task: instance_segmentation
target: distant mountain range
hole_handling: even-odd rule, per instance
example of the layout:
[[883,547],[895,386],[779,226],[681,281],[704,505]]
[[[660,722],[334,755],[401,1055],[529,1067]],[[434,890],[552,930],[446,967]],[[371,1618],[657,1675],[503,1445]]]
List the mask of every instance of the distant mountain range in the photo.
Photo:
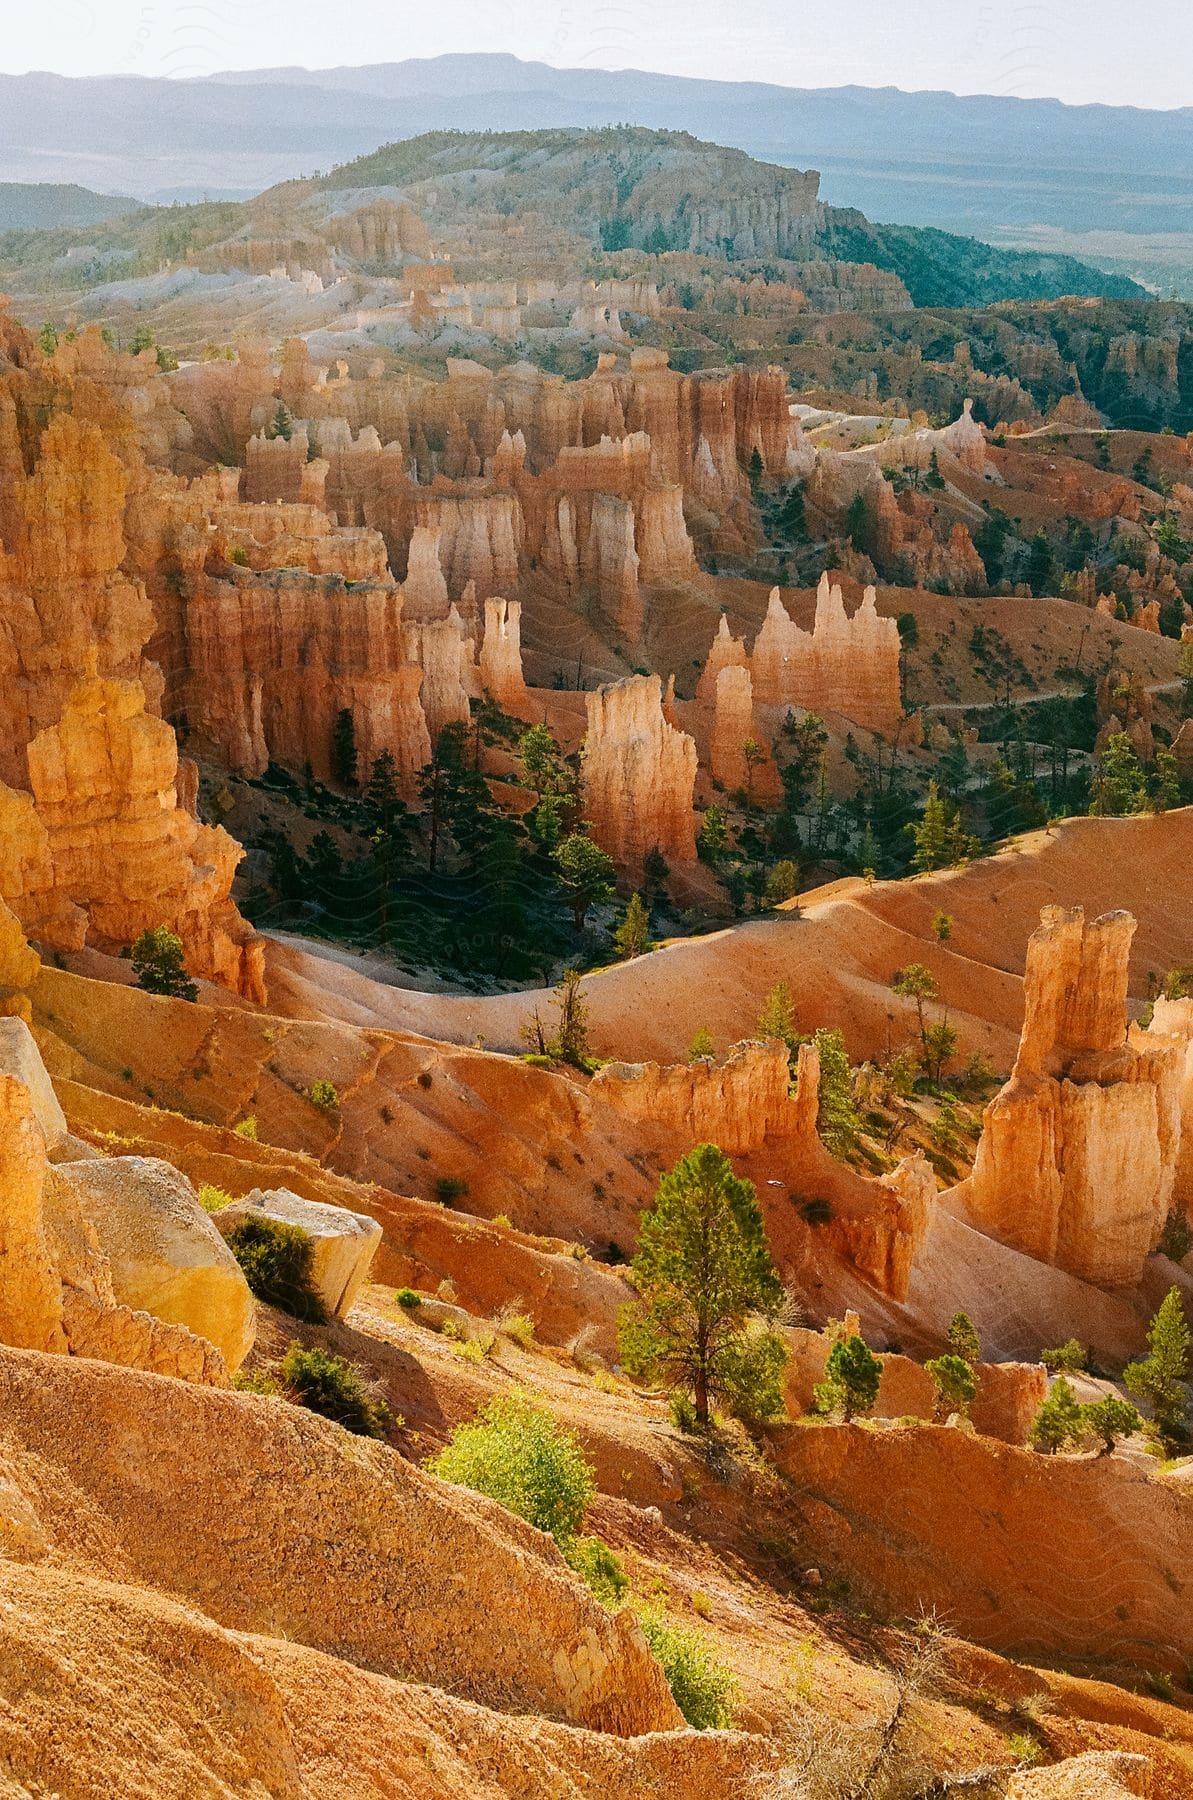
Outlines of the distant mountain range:
[[140,203],[128,196],[99,194],[76,184],[0,182],[0,231],[53,229],[98,224],[137,207]]
[[1035,225],[1072,232],[1193,233],[1193,108],[1164,112],[989,96],[858,88],[800,90],[760,84],[695,80],[631,70],[556,69],[504,55],[463,55],[315,71],[284,67],[185,81],[124,77],[73,79],[43,74],[0,77],[0,179],[81,183],[157,199],[206,191],[238,198],[283,178],[333,167],[384,142],[434,129],[505,130],[623,122],[678,129],[792,166],[820,169],[824,199],[884,221],[930,225],[974,234]]

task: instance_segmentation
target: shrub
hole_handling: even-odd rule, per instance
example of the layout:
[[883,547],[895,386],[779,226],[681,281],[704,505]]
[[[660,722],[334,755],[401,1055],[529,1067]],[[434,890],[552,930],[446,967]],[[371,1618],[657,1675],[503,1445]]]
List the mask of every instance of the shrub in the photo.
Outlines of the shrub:
[[697,1421],[694,1403],[690,1395],[682,1389],[676,1389],[669,1397],[669,1407],[672,1423],[679,1430],[688,1433],[696,1431]]
[[733,1723],[732,1699],[738,1683],[716,1656],[703,1634],[667,1618],[660,1608],[640,1602],[635,1610],[648,1644],[662,1667],[675,1701],[688,1724],[697,1730],[729,1728]]
[[953,1315],[947,1330],[947,1337],[951,1350],[973,1367],[980,1363],[982,1356],[980,1337],[969,1315],[962,1310]]
[[435,1197],[442,1205],[449,1206],[456,1200],[468,1194],[469,1190],[468,1183],[460,1178],[452,1176],[441,1176],[435,1181],[434,1188]]
[[264,1303],[276,1307],[305,1322],[320,1323],[326,1319],[325,1308],[312,1282],[313,1241],[299,1226],[262,1215],[249,1216],[234,1223],[225,1240],[237,1260],[254,1295]]
[[233,1196],[225,1190],[209,1183],[203,1183],[198,1190],[198,1201],[205,1212],[214,1213],[222,1210],[233,1202]]
[[521,1393],[517,1392],[486,1405],[472,1423],[458,1427],[446,1447],[426,1465],[439,1477],[488,1496],[567,1546],[576,1538],[595,1490],[594,1474],[575,1437]]
[[383,1438],[393,1416],[386,1403],[372,1394],[358,1369],[345,1359],[318,1347],[304,1348],[296,1341],[291,1343],[281,1364],[281,1373],[289,1389],[305,1407],[336,1422],[354,1434],[375,1438]]
[[248,1141],[257,1141],[258,1135],[257,1118],[251,1115],[238,1122],[234,1129],[234,1134]]
[[1048,1397],[1040,1408],[1030,1429],[1029,1442],[1033,1448],[1046,1453],[1053,1453],[1080,1440],[1084,1433],[1082,1409],[1069,1382],[1062,1376],[1056,1380]]
[[416,1291],[408,1287],[403,1287],[395,1292],[395,1299],[398,1305],[407,1310],[415,1310],[422,1305],[422,1296]]
[[593,1537],[575,1538],[568,1546],[565,1555],[568,1564],[585,1582],[601,1604],[613,1611],[619,1606],[629,1589],[629,1582],[622,1565],[613,1551],[600,1539]]
[[533,1317],[527,1313],[519,1312],[506,1307],[493,1322],[499,1332],[525,1348],[529,1348],[534,1343],[535,1333],[535,1322]]
[[1040,1359],[1046,1369],[1053,1374],[1078,1372],[1085,1369],[1087,1354],[1086,1347],[1073,1337],[1063,1345],[1042,1350]]
[[308,1091],[308,1096],[312,1104],[326,1113],[334,1110],[339,1106],[339,1096],[336,1087],[328,1079],[320,1078],[313,1083]]

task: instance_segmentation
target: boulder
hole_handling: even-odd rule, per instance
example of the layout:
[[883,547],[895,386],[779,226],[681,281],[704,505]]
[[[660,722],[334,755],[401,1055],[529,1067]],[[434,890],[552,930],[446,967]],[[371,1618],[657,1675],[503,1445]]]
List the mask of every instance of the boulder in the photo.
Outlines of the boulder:
[[221,1210],[215,1218],[219,1231],[225,1234],[236,1224],[255,1214],[300,1227],[311,1239],[314,1247],[312,1263],[312,1281],[330,1317],[343,1317],[350,1310],[369,1273],[375,1251],[381,1242],[382,1228],[373,1218],[329,1204],[308,1200],[284,1188],[271,1190],[254,1189],[241,1200]]
[[189,1181],[166,1163],[153,1158],[123,1157],[69,1165],[59,1171],[88,1223],[92,1226],[110,1266],[112,1291],[117,1302],[205,1338],[221,1352],[230,1373],[236,1372],[252,1345],[256,1321],[253,1298],[237,1262],[201,1206]]
[[0,1073],[19,1081],[28,1091],[34,1117],[44,1136],[48,1153],[53,1160],[56,1151],[65,1141],[73,1142],[65,1116],[29,1026],[19,1016],[0,1017]]

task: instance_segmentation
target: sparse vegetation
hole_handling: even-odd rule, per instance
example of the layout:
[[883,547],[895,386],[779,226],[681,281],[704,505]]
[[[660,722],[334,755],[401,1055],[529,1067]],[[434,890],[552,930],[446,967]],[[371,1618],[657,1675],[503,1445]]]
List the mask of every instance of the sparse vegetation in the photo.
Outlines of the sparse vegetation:
[[193,1002],[198,999],[199,988],[186,971],[184,949],[181,939],[165,925],[143,931],[131,947],[131,960],[138,987],[149,993]]
[[240,1266],[251,1291],[260,1300],[306,1322],[321,1323],[325,1318],[325,1308],[312,1280],[313,1246],[311,1238],[297,1225],[255,1214],[237,1221],[230,1229],[225,1240]]
[[662,1666],[673,1696],[687,1723],[697,1730],[728,1729],[733,1723],[733,1697],[737,1688],[736,1680],[715,1654],[704,1635],[668,1617],[661,1607],[640,1602],[635,1605],[635,1611],[651,1649]]
[[596,1490],[593,1471],[574,1436],[524,1394],[517,1392],[486,1405],[473,1422],[456,1428],[447,1446],[427,1464],[434,1474],[492,1498],[552,1537],[564,1548],[572,1544],[580,1532],[589,1505]]
[[393,1416],[387,1403],[373,1392],[357,1368],[345,1359],[318,1347],[305,1348],[297,1341],[290,1344],[280,1366],[281,1375],[289,1392],[310,1410],[336,1422],[355,1435],[377,1438],[385,1438]]

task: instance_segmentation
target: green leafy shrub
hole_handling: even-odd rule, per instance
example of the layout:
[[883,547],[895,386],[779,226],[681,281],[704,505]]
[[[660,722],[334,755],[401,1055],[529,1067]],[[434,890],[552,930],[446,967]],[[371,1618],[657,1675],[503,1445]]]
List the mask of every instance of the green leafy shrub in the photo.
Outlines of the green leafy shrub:
[[640,1602],[634,1609],[650,1647],[663,1669],[675,1701],[688,1724],[698,1730],[730,1728],[733,1721],[732,1700],[737,1684],[732,1674],[716,1656],[704,1635],[667,1617],[661,1608]]
[[251,1115],[238,1122],[234,1129],[234,1134],[248,1141],[258,1141],[258,1128],[256,1116]]
[[313,1105],[323,1111],[328,1112],[335,1110],[339,1104],[338,1091],[332,1082],[321,1077],[313,1083],[308,1091],[308,1096]]
[[426,1465],[437,1476],[492,1498],[552,1537],[563,1548],[573,1543],[595,1491],[594,1474],[575,1437],[519,1391],[486,1405],[472,1423],[458,1427],[447,1446]]
[[360,1372],[352,1363],[319,1347],[304,1348],[296,1341],[291,1343],[281,1364],[281,1374],[290,1392],[307,1408],[334,1421],[356,1435],[383,1438],[393,1417],[387,1404],[372,1394]]
[[451,1206],[454,1201],[467,1195],[469,1191],[468,1182],[453,1176],[441,1176],[435,1181],[434,1190],[436,1199],[445,1206]]
[[1040,1359],[1046,1369],[1052,1374],[1078,1372],[1085,1369],[1087,1354],[1086,1347],[1073,1337],[1063,1345],[1042,1350]]
[[202,1183],[198,1190],[198,1201],[205,1212],[214,1213],[222,1210],[233,1202],[233,1196],[224,1189],[209,1183]]
[[264,1303],[276,1307],[307,1323],[324,1323],[326,1311],[312,1281],[313,1244],[308,1234],[298,1226],[261,1215],[238,1220],[228,1232],[225,1240],[239,1264],[254,1295]]
[[397,1290],[395,1294],[395,1299],[398,1305],[407,1310],[417,1310],[422,1304],[422,1296],[416,1291],[407,1286]]
[[629,1580],[620,1561],[612,1550],[600,1539],[593,1537],[583,1537],[572,1540],[565,1551],[565,1558],[570,1566],[586,1583],[599,1602],[610,1610],[615,1610],[622,1602],[629,1589]]

